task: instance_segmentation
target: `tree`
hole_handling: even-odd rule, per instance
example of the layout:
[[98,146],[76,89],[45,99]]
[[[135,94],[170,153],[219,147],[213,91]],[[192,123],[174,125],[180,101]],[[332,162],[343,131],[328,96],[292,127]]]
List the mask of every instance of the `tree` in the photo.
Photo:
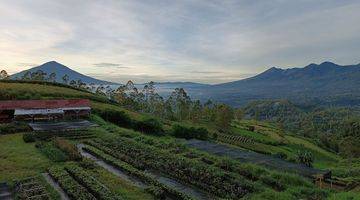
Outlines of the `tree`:
[[119,104],[124,105],[124,104],[126,100],[127,96],[125,90],[126,92],[126,86],[124,85],[119,86],[115,91],[114,96],[115,102],[116,100]]
[[105,88],[104,87],[101,83],[97,88],[95,93],[101,95],[105,95],[103,96],[107,95],[103,92]]
[[105,93],[108,98],[113,100],[114,99],[114,95],[115,91],[112,89],[110,85],[107,85],[105,89]]
[[215,123],[220,130],[228,130],[230,127],[231,122],[234,118],[234,113],[231,107],[225,104],[220,104],[215,106],[216,114]]
[[189,96],[187,95],[186,91],[182,88],[176,88],[171,94],[167,101],[171,106],[176,116],[179,120],[183,120],[191,118],[190,117],[190,110],[191,100]]
[[1,70],[0,73],[0,79],[4,80],[9,78],[9,77],[8,73],[4,70]]
[[70,86],[75,87],[77,86],[77,81],[73,80],[71,80],[69,84]]
[[33,80],[40,81],[44,81],[47,74],[41,70],[37,70],[36,72],[31,73],[31,79]]
[[31,80],[32,79],[31,74],[33,74],[29,71],[26,71],[22,77],[21,76],[21,80]]
[[311,152],[307,151],[298,151],[296,157],[297,162],[304,164],[309,167],[312,167],[312,164],[314,160],[314,158]]
[[203,107],[202,109],[202,105],[200,101],[201,100],[197,100],[193,102],[192,102],[190,118],[192,119],[189,119],[193,122],[199,122],[201,118]]
[[80,80],[79,78],[76,83],[76,87],[80,88],[84,88],[82,89],[86,88],[86,83],[82,82],[81,78]]
[[236,120],[240,120],[239,121],[243,119],[244,114],[242,109],[238,108],[239,109],[236,109],[234,113],[235,115]]
[[63,83],[67,85],[69,81],[69,76],[66,74],[62,77]]
[[350,159],[355,158],[360,158],[360,137],[350,136],[343,138],[339,145],[339,150],[341,155],[345,157]]
[[56,74],[57,73],[53,72],[49,75],[48,80],[50,82],[56,82]]

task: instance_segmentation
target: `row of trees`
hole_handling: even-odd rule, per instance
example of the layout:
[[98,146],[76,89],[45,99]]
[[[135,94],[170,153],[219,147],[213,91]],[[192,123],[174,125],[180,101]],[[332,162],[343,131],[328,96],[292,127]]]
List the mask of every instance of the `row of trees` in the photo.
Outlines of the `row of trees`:
[[[203,122],[205,123],[212,122],[221,130],[226,130],[230,127],[230,123],[234,118],[235,115],[237,118],[241,117],[241,113],[226,105],[225,104],[215,103],[209,100],[205,103],[201,103],[200,100],[192,100],[183,88],[177,88],[166,98],[159,95],[156,90],[155,83],[152,81],[144,85],[143,89],[138,89],[131,80],[115,89],[110,86],[96,85],[93,83],[87,85],[80,80],[70,80],[69,76],[66,74],[61,77],[62,83],[73,87],[85,89],[98,94],[106,96],[110,99],[131,110],[139,112],[148,113],[161,118],[166,119],[180,121],[191,121],[196,123]],[[34,72],[28,71],[19,79],[23,80],[57,82],[57,75],[55,72],[48,74],[40,70]],[[10,78],[4,69],[0,74],[0,79],[5,79]]]
[[183,88],[177,88],[166,98],[159,95],[156,91],[155,84],[154,82],[150,82],[144,85],[143,89],[139,90],[132,81],[128,81],[127,84],[121,86],[114,90],[108,87],[106,88],[97,88],[98,93],[105,91],[105,95],[109,98],[117,102],[123,106],[129,109],[140,112],[149,113],[155,116],[166,119],[178,121],[183,121],[185,120],[197,123],[202,122],[214,122],[217,127],[222,130],[226,130],[230,127],[230,123],[234,118],[234,110],[230,107],[224,104],[214,103],[210,100],[203,104],[198,100],[192,100]]

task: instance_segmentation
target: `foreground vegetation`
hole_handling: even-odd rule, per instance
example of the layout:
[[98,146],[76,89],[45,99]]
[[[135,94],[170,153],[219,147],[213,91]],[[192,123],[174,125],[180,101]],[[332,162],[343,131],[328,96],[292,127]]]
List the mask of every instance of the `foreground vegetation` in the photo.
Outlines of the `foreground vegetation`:
[[[28,83],[0,83],[10,91],[1,91],[1,99],[16,99],[16,95],[24,94],[27,88],[34,88],[38,94],[30,93],[23,99],[50,98],[59,98],[59,91],[64,90],[63,98],[88,98],[92,100],[93,114],[91,120],[101,126],[82,132],[70,132],[66,137],[58,133],[44,133],[40,134],[20,133],[29,130],[5,127],[0,138],[0,180],[15,184],[14,180],[19,180],[26,177],[39,175],[48,172],[72,199],[161,199],[170,196],[180,199],[192,199],[193,197],[161,182],[150,173],[156,173],[190,186],[203,193],[207,193],[216,198],[239,199],[354,199],[359,198],[359,188],[355,186],[351,191],[345,190],[347,186],[360,181],[359,163],[357,159],[347,160],[326,148],[319,147],[316,141],[290,133],[279,124],[254,120],[233,119],[224,131],[219,131],[218,124],[210,124],[205,121],[196,122],[185,119],[176,122],[163,118],[157,118],[148,114],[131,111],[114,103],[110,104],[105,97],[79,90],[75,90],[65,87]],[[193,138],[226,144],[241,149],[254,151],[294,162],[301,162],[301,152],[309,152],[312,158],[311,165],[316,168],[332,169],[334,177],[345,184],[344,188],[332,189],[326,185],[320,188],[307,178],[294,174],[267,168],[258,164],[243,163],[237,160],[210,154],[187,147],[182,141]],[[78,154],[76,144],[87,143],[85,150],[132,177],[136,177],[146,184],[147,188],[140,188],[127,180],[117,176]]]

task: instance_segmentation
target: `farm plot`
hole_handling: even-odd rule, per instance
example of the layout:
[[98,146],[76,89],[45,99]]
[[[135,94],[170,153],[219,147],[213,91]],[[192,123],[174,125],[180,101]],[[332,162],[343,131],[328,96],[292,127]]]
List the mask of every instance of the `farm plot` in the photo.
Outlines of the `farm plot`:
[[256,190],[256,185],[245,179],[245,180],[230,173],[220,171],[216,168],[197,161],[195,161],[164,151],[155,148],[148,145],[144,145],[142,144],[127,138],[117,138],[116,141],[112,140],[107,141],[103,140],[96,140],[88,142],[87,144],[91,145],[111,155],[116,158],[124,161],[134,166],[139,169],[143,169],[160,170],[160,172],[168,175],[180,181],[197,187],[219,197],[230,198],[240,198]]
[[[121,176],[125,175],[129,179],[141,187],[146,187],[146,189],[156,197],[161,199],[165,198],[174,199],[190,200],[193,197],[197,199],[209,199],[210,196],[195,189],[179,183],[174,180],[157,174],[146,172],[139,170],[124,162],[98,149],[91,146],[83,146],[82,150],[89,153],[97,159],[101,159],[100,164],[114,173],[118,175],[120,169]],[[108,163],[106,167],[101,161]],[[112,166],[116,167],[116,170],[112,169]],[[110,148],[105,151],[110,152]],[[103,148],[106,149],[106,147]],[[141,183],[138,182],[141,181]]]
[[320,174],[324,176],[330,176],[330,172],[325,170],[321,170],[308,167],[304,165],[288,162],[281,159],[261,154],[253,152],[243,150],[236,148],[230,147],[226,145],[213,143],[206,141],[202,141],[193,139],[185,142],[188,146],[203,151],[213,154],[223,156],[227,156],[244,162],[248,162],[261,165],[267,166],[274,169],[287,171],[294,172],[307,177],[314,177]]
[[80,167],[75,165],[68,165],[64,167],[54,167],[49,169],[49,173],[52,178],[56,181],[67,194],[71,199],[92,199],[117,200],[121,200],[122,198],[116,194],[110,191],[106,186],[101,183],[96,179],[86,172]]
[[95,127],[96,125],[86,120],[80,120],[82,121],[78,121],[58,122],[43,122],[29,123],[29,126],[35,131],[62,131],[75,130],[79,130],[86,129],[91,127]]
[[31,199],[48,200],[52,199],[51,195],[48,193],[46,188],[41,182],[39,178],[40,177],[28,177],[30,178],[23,179],[15,183],[16,191],[16,198],[21,200],[24,199],[24,200]]

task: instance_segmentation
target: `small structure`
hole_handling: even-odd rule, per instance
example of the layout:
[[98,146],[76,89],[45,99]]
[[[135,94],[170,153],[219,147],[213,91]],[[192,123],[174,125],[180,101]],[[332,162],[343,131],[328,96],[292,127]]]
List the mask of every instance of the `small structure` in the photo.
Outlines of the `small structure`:
[[49,120],[71,118],[88,117],[91,112],[90,101],[86,99],[70,99],[68,100],[20,100],[0,101],[0,123],[9,122],[16,120],[30,120],[34,122],[36,120]]

